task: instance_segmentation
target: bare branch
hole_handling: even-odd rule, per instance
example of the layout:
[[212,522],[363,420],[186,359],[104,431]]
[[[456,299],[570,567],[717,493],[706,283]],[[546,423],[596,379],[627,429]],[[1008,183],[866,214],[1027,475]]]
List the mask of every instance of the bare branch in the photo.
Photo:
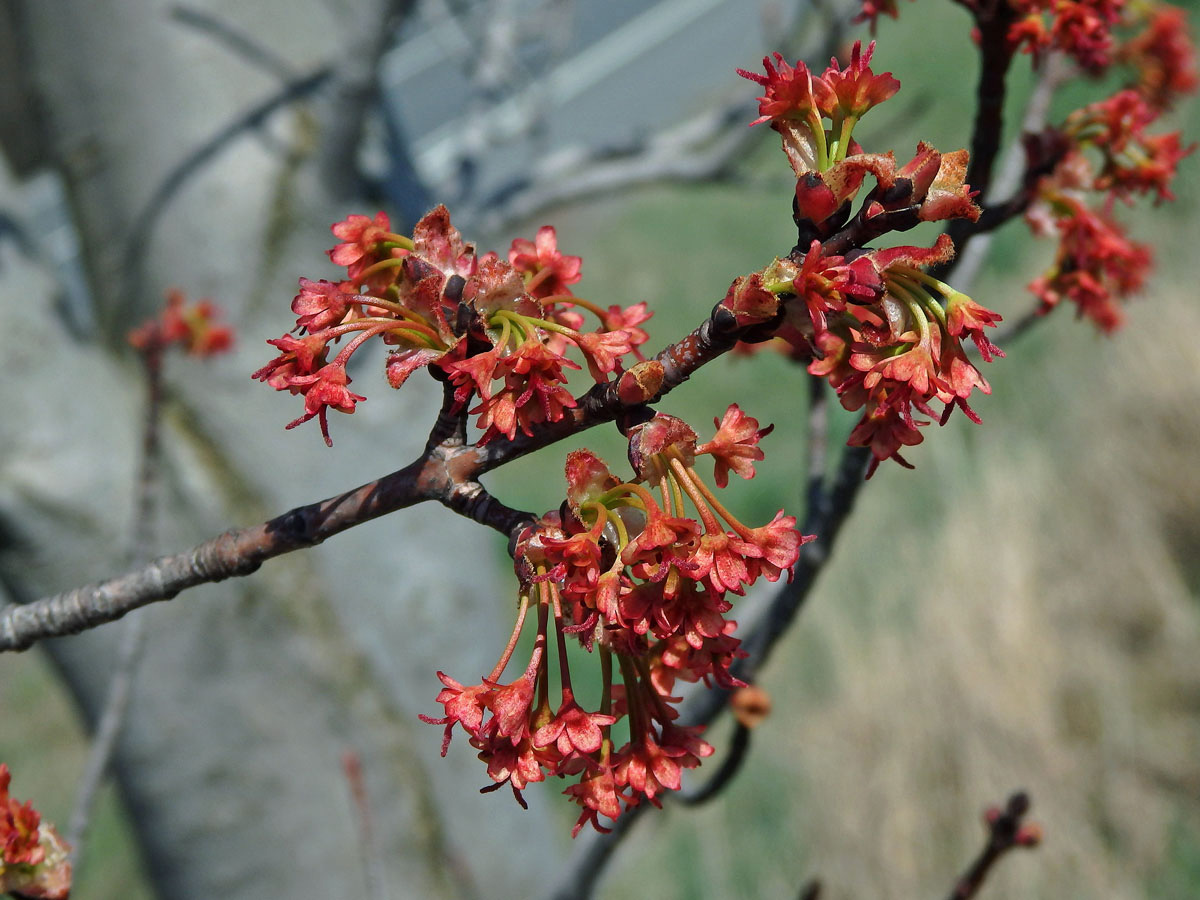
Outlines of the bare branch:
[[171,16],[175,21],[209,35],[239,57],[252,65],[256,65],[285,83],[297,77],[297,73],[286,58],[275,53],[272,48],[205,9],[177,3],[171,10]]
[[[135,675],[145,641],[145,614],[132,618],[127,624],[119,645],[117,658],[80,781],[68,826],[68,841],[75,866],[83,857],[83,848],[96,796],[107,774],[126,716]],[[163,363],[164,347],[161,341],[151,340],[139,355],[144,370],[147,392],[140,465],[135,491],[135,507],[129,561],[132,566],[151,559],[160,468],[160,426],[163,395]]]
[[290,82],[280,90],[243,113],[194,149],[165,176],[135,218],[125,245],[122,270],[125,274],[124,294],[126,303],[135,302],[140,295],[145,277],[144,262],[149,256],[147,249],[159,221],[181,189],[241,135],[260,126],[276,111],[311,94],[328,81],[332,74],[331,67],[321,67],[306,76]]
[[726,757],[722,761],[720,766],[705,784],[693,791],[682,791],[673,797],[675,801],[687,806],[701,805],[716,797],[730,782],[740,769],[748,754],[750,743],[751,729],[738,722],[735,728]]
[[1025,212],[1034,198],[1037,182],[1057,164],[1058,158],[1042,160],[1036,168],[1028,168],[1024,136],[1037,134],[1044,129],[1054,95],[1069,73],[1061,53],[1049,52],[1044,62],[1039,79],[1026,106],[1019,135],[1007,149],[999,171],[986,197],[987,203],[978,222],[973,224],[958,219],[954,224],[968,228],[956,241],[958,256],[946,269],[953,272],[954,285],[960,290],[968,292],[990,250],[991,244],[990,232]]
[[1016,792],[1010,796],[1004,809],[992,808],[985,815],[985,824],[988,829],[987,839],[977,858],[960,878],[948,896],[948,900],[967,900],[976,896],[994,865],[1004,856],[1016,847],[1034,848],[1041,842],[1041,829],[1036,825],[1023,825],[1022,821],[1030,806],[1029,796],[1023,792]]
[[153,602],[172,599],[188,587],[250,574],[258,569],[265,560],[299,549],[314,546],[352,526],[434,497],[429,483],[434,479],[435,461],[419,461],[380,479],[333,498],[294,509],[258,526],[230,530],[188,551],[159,558],[145,566],[97,584],[85,586],[24,605],[9,606],[0,616],[0,651],[26,649],[39,639],[73,634],[120,618],[131,611]]

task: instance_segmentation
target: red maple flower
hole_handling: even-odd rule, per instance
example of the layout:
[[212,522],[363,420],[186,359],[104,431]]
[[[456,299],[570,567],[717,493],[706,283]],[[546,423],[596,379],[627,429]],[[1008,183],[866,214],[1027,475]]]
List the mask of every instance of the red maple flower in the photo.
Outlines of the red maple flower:
[[1162,2],[1155,4],[1143,31],[1120,46],[1117,51],[1117,58],[1133,66],[1138,73],[1137,89],[1156,109],[1168,109],[1181,96],[1195,91],[1200,81],[1197,74],[1195,49],[1189,37],[1186,10]]
[[897,387],[869,402],[863,418],[852,431],[847,443],[851,446],[869,447],[874,455],[868,477],[873,473],[879,462],[890,458],[907,467],[912,468],[898,452],[903,446],[913,446],[922,442],[923,436],[916,428],[929,423],[915,420],[911,413],[908,393],[903,387]]
[[536,731],[533,736],[534,747],[545,747],[555,745],[559,755],[564,759],[579,755],[587,756],[600,750],[603,736],[602,727],[614,724],[616,720],[615,716],[597,713],[588,713],[581,708],[569,691],[565,691],[562,704],[551,720]]
[[422,714],[418,718],[429,724],[445,725],[441,755],[445,757],[451,739],[453,726],[458,723],[471,737],[478,737],[482,732],[484,711],[489,708],[491,694],[495,691],[494,686],[482,683],[467,688],[448,676],[444,672],[438,671],[437,676],[445,686],[438,695],[435,702],[442,704],[446,713],[444,717],[436,719]]
[[[865,256],[847,264],[842,256],[824,256],[820,243],[814,239],[792,284],[794,293],[804,300],[813,331],[819,344],[827,326],[827,315],[845,310],[848,302],[869,304],[879,300],[883,291],[883,282],[875,268]],[[796,321],[797,317],[793,312],[791,319]],[[803,322],[797,322],[798,327],[803,328]]]
[[889,99],[899,90],[900,84],[890,73],[876,74],[870,69],[869,64],[876,44],[872,40],[864,53],[860,41],[856,41],[852,49],[851,62],[844,68],[839,68],[837,59],[833,58],[821,78],[829,88],[830,94],[823,109],[826,115],[832,115],[838,108],[844,116],[860,118],[871,108]]
[[331,232],[343,242],[327,252],[334,265],[346,267],[351,280],[355,280],[372,264],[382,258],[378,246],[391,231],[390,219],[380,210],[373,219],[361,214],[353,214],[331,226]]
[[831,95],[830,87],[818,78],[814,78],[804,61],[797,61],[794,67],[788,64],[780,53],[775,52],[773,63],[770,55],[763,58],[763,65],[766,70],[765,76],[738,68],[737,74],[766,88],[765,95],[759,98],[759,118],[751,122],[751,126],[765,122],[792,119],[806,122],[819,121],[820,112],[827,104]]
[[1152,261],[1150,247],[1130,240],[1112,218],[1090,209],[1076,198],[1058,194],[1054,199],[1055,207],[1061,211],[1054,220],[1061,238],[1055,262],[1048,272],[1031,283],[1030,289],[1042,302],[1042,313],[1047,312],[1065,298],[1074,302],[1080,315],[1092,319],[1103,331],[1114,331],[1124,320],[1116,302],[1136,292],[1143,284]]
[[516,743],[529,734],[529,721],[534,695],[534,678],[539,657],[530,669],[507,685],[492,685],[495,689],[487,695],[487,703],[494,716],[488,723],[489,730],[499,736],[509,738]]
[[533,296],[541,298],[571,294],[568,285],[576,283],[581,279],[581,257],[564,255],[557,248],[556,229],[552,226],[542,226],[537,233],[534,242],[519,238],[514,240],[508,254],[509,261],[515,270],[527,276],[525,288]]
[[641,302],[625,307],[614,305],[609,306],[602,318],[603,326],[606,331],[624,331],[628,336],[629,343],[635,348],[645,343],[649,338],[649,334],[639,326],[651,318],[653,314],[647,311],[647,303]]
[[42,822],[40,815],[29,802],[20,803],[8,793],[11,777],[7,764],[0,763],[0,893],[38,900],[66,900],[70,893],[72,872],[68,846],[61,839],[52,826]]
[[1083,68],[1093,72],[1101,71],[1110,64],[1114,44],[1111,28],[1117,23],[1125,0],[1057,0],[1051,7],[1053,18],[1050,28],[1050,44],[1072,56]]
[[763,577],[772,582],[776,581],[782,573],[787,572],[790,581],[792,570],[798,559],[801,546],[816,540],[816,535],[804,535],[800,533],[795,516],[786,515],[781,511],[777,512],[772,521],[762,526],[748,529],[741,535],[744,541],[756,548],[757,554],[750,557],[749,562],[751,578]]
[[517,801],[524,808],[528,807],[521,793],[528,784],[544,781],[543,760],[534,747],[531,737],[527,734],[515,743],[508,738],[488,734],[471,737],[470,744],[479,751],[478,758],[487,764],[487,773],[493,784],[480,790],[482,794],[498,789],[505,783],[509,784]]
[[315,417],[319,419],[322,434],[328,447],[333,445],[328,430],[327,412],[330,408],[346,413],[353,413],[357,402],[367,398],[349,391],[348,386],[351,380],[346,372],[344,364],[335,360],[310,375],[296,376],[289,379],[289,387],[305,396],[305,413],[285,427],[291,429]]
[[297,316],[297,327],[310,334],[341,323],[354,302],[362,302],[363,298],[358,297],[351,282],[333,283],[325,280],[313,281],[302,276],[299,280],[299,292],[293,300],[291,309]]
[[628,333],[623,330],[616,331],[590,332],[581,332],[575,342],[584,355],[591,375],[598,382],[603,382],[607,374],[616,370],[621,357],[632,352],[634,346]]
[[620,816],[621,809],[617,786],[611,765],[601,764],[581,779],[579,783],[570,786],[563,792],[584,808],[572,830],[572,837],[576,837],[585,824],[591,824],[596,831],[607,834],[611,829],[600,824],[598,816],[602,815],[614,821]]
[[147,321],[129,333],[128,338],[131,345],[140,351],[163,350],[173,345],[179,345],[190,355],[203,358],[227,351],[232,347],[234,334],[230,325],[217,322],[221,316],[221,309],[211,301],[201,300],[188,307],[185,294],[176,288],[168,292],[165,306],[158,316]]
[[773,430],[773,424],[759,430],[757,420],[745,414],[736,403],[730,405],[720,420],[713,419],[718,429],[712,440],[697,447],[697,454],[712,454],[715,465],[714,479],[719,489],[728,485],[728,473],[731,469],[743,479],[754,478],[754,462],[764,460],[764,452],[757,446],[759,441]]
[[614,769],[616,784],[629,788],[659,806],[657,797],[668,790],[678,790],[681,786],[681,773],[684,768],[693,768],[699,765],[699,756],[712,755],[713,748],[699,739],[691,740],[691,734],[680,728],[666,728],[665,739],[657,739],[648,729],[637,742],[631,742],[618,753]]

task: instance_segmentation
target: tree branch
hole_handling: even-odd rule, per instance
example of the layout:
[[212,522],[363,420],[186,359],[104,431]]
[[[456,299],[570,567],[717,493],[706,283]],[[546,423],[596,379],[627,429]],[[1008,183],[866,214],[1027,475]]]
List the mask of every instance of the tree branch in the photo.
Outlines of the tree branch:
[[[491,497],[476,480],[479,476],[517,458],[599,424],[614,420],[629,406],[619,396],[619,378],[592,388],[561,421],[542,425],[510,442],[494,441],[482,447],[461,445],[460,428],[446,394],[425,455],[402,469],[339,496],[297,508],[258,526],[231,530],[188,551],[158,559],[144,567],[115,578],[5,610],[0,616],[0,651],[25,649],[39,639],[73,634],[119,618],[148,603],[171,599],[188,587],[253,573],[267,559],[318,544],[338,533],[366,521],[427,500],[437,500],[449,508],[509,536],[523,522],[532,521],[532,514],[510,508]],[[664,376],[655,401],[688,379],[695,370],[733,347],[746,329],[737,326],[732,316],[712,314],[695,331],[656,355]]]
[[[76,793],[67,833],[73,864],[78,866],[83,857],[83,849],[96,796],[107,774],[127,713],[135,675],[144,645],[146,629],[144,616],[136,616],[129,621],[119,643],[117,656],[102,709]],[[128,561],[130,565],[142,564],[151,558],[161,463],[160,425],[163,396],[163,366],[164,346],[161,340],[152,339],[138,356],[143,365],[147,391],[140,464],[136,488],[133,528]]]
[[352,526],[434,497],[430,484],[435,478],[432,462],[418,461],[396,472],[341,495],[292,510],[257,526],[226,532],[187,551],[158,558],[147,565],[101,583],[85,586],[24,605],[13,605],[0,614],[0,651],[28,649],[36,640],[73,634],[119,618],[148,603],[172,599],[188,587],[250,574],[258,569],[265,560],[299,549],[314,546]]
[[264,123],[274,112],[316,91],[331,77],[333,69],[326,66],[287,84],[280,90],[243,113],[194,149],[165,176],[135,218],[125,245],[123,261],[125,303],[135,302],[141,293],[145,276],[144,262],[149,256],[147,249],[159,220],[180,190],[238,137]]
[[1029,796],[1023,792],[1016,792],[1009,797],[1004,811],[994,807],[984,815],[989,834],[984,846],[969,868],[960,878],[948,896],[948,900],[969,900],[977,894],[994,865],[1004,856],[1016,847],[1034,848],[1041,842],[1041,829],[1036,825],[1023,825],[1022,821],[1030,806]]
[[[991,232],[1017,216],[1023,214],[1034,199],[1037,183],[1061,161],[1057,154],[1038,160],[1030,160],[1025,145],[1025,137],[1042,132],[1055,94],[1067,76],[1067,68],[1060,53],[1050,52],[1044,62],[1040,77],[1028,102],[1022,118],[1021,133],[1009,146],[996,177],[985,199],[989,201],[977,223],[970,223],[965,220],[956,220],[947,231],[955,240],[958,254],[954,260],[931,273],[936,277],[951,277],[946,273],[953,272],[955,287],[968,293],[991,247]],[[963,226],[966,230],[956,237],[954,226]]]

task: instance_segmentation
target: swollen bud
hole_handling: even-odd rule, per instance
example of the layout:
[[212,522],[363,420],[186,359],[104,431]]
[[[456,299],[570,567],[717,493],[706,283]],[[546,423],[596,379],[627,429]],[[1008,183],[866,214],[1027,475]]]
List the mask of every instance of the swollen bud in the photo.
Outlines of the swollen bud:
[[662,364],[655,360],[646,360],[637,363],[619,377],[617,388],[618,397],[623,406],[636,406],[650,402],[658,393],[662,385],[665,373]]

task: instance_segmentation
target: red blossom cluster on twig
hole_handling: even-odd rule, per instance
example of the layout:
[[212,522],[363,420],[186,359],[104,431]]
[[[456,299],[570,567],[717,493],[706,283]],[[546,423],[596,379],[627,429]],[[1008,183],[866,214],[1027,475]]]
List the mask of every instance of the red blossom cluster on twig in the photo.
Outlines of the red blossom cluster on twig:
[[220,322],[221,314],[220,307],[204,299],[188,306],[185,293],[175,288],[168,292],[165,305],[161,312],[129,333],[128,340],[135,349],[144,352],[157,352],[172,346],[179,346],[190,355],[203,358],[226,352],[233,346],[234,330],[228,325]]
[[1152,196],[1156,203],[1174,199],[1170,186],[1180,161],[1195,149],[1182,144],[1179,131],[1155,134],[1146,131],[1161,115],[1163,97],[1150,98],[1134,87],[1072,112],[1061,127],[1029,146],[1034,150],[1051,146],[1066,147],[1056,168],[1038,183],[1035,201],[1025,217],[1036,234],[1057,238],[1058,244],[1052,267],[1032,282],[1029,289],[1041,300],[1041,312],[1048,312],[1065,299],[1074,303],[1080,316],[1088,318],[1107,333],[1117,329],[1124,320],[1121,302],[1141,289],[1153,261],[1151,247],[1130,239],[1114,214],[1118,201],[1128,205],[1141,196]]
[[866,153],[852,138],[853,126],[869,109],[895,95],[900,85],[889,73],[875,74],[869,66],[874,44],[864,50],[856,43],[849,66],[840,69],[835,59],[820,77],[811,73],[802,61],[791,67],[780,58],[763,60],[767,74],[739,73],[764,86],[759,119],[778,131],[797,180],[794,210],[803,242],[791,259],[781,260],[758,274],[758,281],[735,286],[743,298],[762,293],[789,294],[786,321],[777,333],[791,344],[799,359],[810,360],[809,371],[828,379],[846,409],[864,412],[848,443],[872,448],[873,467],[890,458],[908,466],[899,449],[922,442],[920,413],[944,421],[956,406],[975,422],[980,421],[966,401],[975,389],[991,392],[987,382],[964,352],[960,340],[970,337],[987,360],[1004,355],[983,333],[1002,318],[922,270],[950,260],[954,244],[944,234],[931,249],[903,246],[882,250],[853,249],[845,254],[829,254],[821,242],[844,226],[868,175],[876,182],[861,204],[856,220],[864,229],[899,213],[908,217],[904,225],[959,218],[975,221],[981,213],[965,180],[967,151],[942,154],[922,141],[912,159],[899,167],[893,154]]
[[[567,502],[520,535],[515,556],[522,586],[518,620],[508,647],[491,673],[478,684],[466,687],[441,672],[444,718],[421,718],[445,726],[444,754],[455,724],[467,731],[496,788],[508,783],[521,803],[524,786],[552,776],[579,778],[565,792],[583,808],[575,833],[587,822],[603,832],[600,815],[614,821],[622,810],[680,788],[682,772],[713,752],[696,729],[676,725],[677,681],[741,685],[728,671],[739,650],[728,595],[739,595],[760,577],[774,582],[793,567],[804,542],[793,517],[779,513],[770,523],[753,529],[739,522],[718,500],[693,467],[698,455],[711,454],[722,485],[730,469],[749,479],[762,455],[756,444],[768,431],[734,405],[727,410],[712,441],[698,446],[695,433],[679,419],[660,414],[630,430],[629,456],[638,477],[623,482],[590,450],[575,451],[566,459]],[[568,634],[600,654],[603,677],[602,695],[596,710],[584,710],[574,692],[565,649]],[[537,637],[530,661],[515,681],[500,683],[531,604],[537,608]],[[550,621],[557,647],[559,703],[551,703]],[[627,718],[628,740],[617,739],[614,725]],[[613,659],[621,680],[614,684]]]
[[[507,261],[490,252],[479,256],[452,225],[446,209],[440,205],[417,223],[411,237],[392,233],[387,215],[352,215],[332,227],[341,242],[328,253],[333,262],[347,268],[347,278],[339,282],[300,280],[300,291],[292,303],[297,333],[270,341],[281,353],[253,375],[277,389],[304,396],[305,411],[289,428],[317,417],[329,445],[328,410],[350,413],[364,397],[351,391],[345,364],[365,342],[376,336],[393,348],[386,365],[388,382],[397,389],[418,369],[430,367],[453,384],[459,409],[472,403],[484,444],[502,435],[510,440],[541,422],[557,422],[576,402],[566,388],[566,370],[581,368],[566,354],[577,351],[597,383],[622,370],[624,361],[648,336],[639,326],[649,318],[644,304],[603,309],[573,295],[568,287],[580,280],[580,258],[560,253],[553,227],[540,228],[535,241],[515,240]],[[596,328],[585,329],[585,311],[600,320]],[[350,339],[331,360],[330,349],[344,338]]]
[[[1124,322],[1123,302],[1141,288],[1152,264],[1151,248],[1130,238],[1114,213],[1115,201],[1129,202],[1148,194],[1157,202],[1173,199],[1170,185],[1180,160],[1195,148],[1183,144],[1178,131],[1154,134],[1148,128],[1183,95],[1195,91],[1198,84],[1195,49],[1188,35],[1186,14],[1182,9],[1162,2],[1130,3],[1125,0],[1007,0],[999,6],[972,0],[957,0],[975,16],[978,38],[983,32],[1000,30],[1006,54],[1028,52],[1038,67],[1051,52],[1064,54],[1089,75],[1099,76],[1122,64],[1133,72],[1127,87],[1070,114],[1062,126],[1028,139],[1031,172],[1045,166],[1053,170],[1037,184],[1026,217],[1035,234],[1058,242],[1053,265],[1029,285],[1044,315],[1066,299],[1104,331],[1111,332]],[[860,19],[874,22],[880,14],[898,15],[894,0],[864,0]]]
[[[987,335],[1002,317],[933,275],[955,255],[955,239],[944,233],[930,246],[871,247],[881,236],[932,221],[983,228],[977,192],[967,183],[968,151],[942,153],[922,141],[903,164],[891,153],[867,153],[852,136],[859,119],[900,89],[894,76],[870,69],[874,45],[855,44],[847,66],[834,61],[819,75],[776,54],[764,59],[765,74],[738,71],[764,88],[757,120],[778,132],[796,179],[792,210],[799,240],[790,254],[737,279],[700,328],[650,359],[644,359],[646,304],[602,308],[572,294],[582,260],[560,253],[552,227],[513,242],[506,260],[465,243],[440,205],[417,223],[411,236],[395,234],[386,215],[352,215],[332,227],[340,242],[328,255],[348,276],[339,282],[300,280],[294,332],[269,342],[281,352],[253,377],[305,398],[305,413],[287,427],[318,417],[328,443],[328,409],[351,412],[363,397],[350,391],[345,363],[373,336],[392,347],[385,370],[397,389],[421,367],[445,384],[445,401],[426,453],[466,463],[432,477],[426,464],[409,468],[428,482],[412,489],[509,534],[520,586],[517,622],[497,665],[477,684],[465,685],[441,672],[443,717],[422,719],[444,726],[443,754],[456,724],[467,733],[496,789],[507,783],[521,803],[525,786],[553,776],[577,779],[564,791],[583,808],[574,833],[589,823],[602,832],[624,812],[680,787],[681,774],[713,751],[696,730],[676,724],[679,681],[741,687],[730,668],[741,652],[729,601],[759,579],[791,578],[807,537],[782,510],[766,525],[748,528],[730,513],[694,470],[697,455],[713,456],[717,487],[725,487],[729,471],[752,478],[765,430],[733,404],[717,422],[717,434],[704,444],[684,422],[649,408],[700,365],[737,344],[781,339],[810,372],[829,381],[845,409],[862,412],[848,444],[870,450],[868,477],[885,458],[907,465],[899,450],[922,441],[923,416],[945,423],[956,407],[977,423],[968,398],[990,386],[963,347],[968,340],[985,362],[1004,355]],[[1068,211],[1047,218],[1077,262],[1090,252],[1104,270],[1100,291],[1132,290],[1148,260],[1122,246],[1105,217],[1088,213],[1071,192],[1080,186],[1107,191],[1110,203],[1147,191],[1169,199],[1169,179],[1186,149],[1144,133],[1159,100],[1131,91],[1076,113],[1062,129],[1031,143],[1028,195],[1000,213],[1012,219],[1036,199]],[[602,421],[616,421],[627,436],[634,477],[623,481],[587,449],[567,457],[567,499],[559,510],[539,518],[501,505],[472,479],[504,460]],[[569,635],[599,656],[603,687],[599,702],[584,706],[572,686],[566,650]],[[531,609],[538,624],[531,656],[515,678],[503,681]],[[567,392],[565,371],[585,366],[597,385],[578,398]],[[1156,86],[1186,82],[1177,59],[1143,80]],[[1103,144],[1101,165],[1087,170],[1077,149]],[[1129,59],[1150,54],[1164,39],[1153,36]],[[1043,292],[1064,289],[1062,264]],[[471,445],[465,431],[469,414],[482,434]],[[985,126],[973,146],[986,146],[998,130]]]

